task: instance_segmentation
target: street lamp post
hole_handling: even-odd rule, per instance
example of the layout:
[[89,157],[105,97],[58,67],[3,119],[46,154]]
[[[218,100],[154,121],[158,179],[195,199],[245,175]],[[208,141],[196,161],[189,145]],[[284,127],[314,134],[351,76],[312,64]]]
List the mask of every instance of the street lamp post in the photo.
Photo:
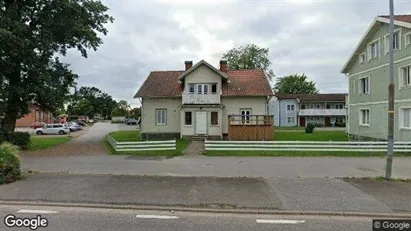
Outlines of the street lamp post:
[[385,180],[391,180],[394,145],[394,87],[394,77],[393,54],[393,44],[394,14],[394,5],[393,0],[389,0],[390,19],[389,28],[389,75],[388,98],[388,131],[387,154],[386,165]]

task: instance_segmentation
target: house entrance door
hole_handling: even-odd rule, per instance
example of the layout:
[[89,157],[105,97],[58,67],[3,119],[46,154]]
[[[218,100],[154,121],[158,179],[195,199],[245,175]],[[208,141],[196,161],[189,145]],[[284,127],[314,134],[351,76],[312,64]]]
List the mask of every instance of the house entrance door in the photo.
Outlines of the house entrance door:
[[207,127],[206,112],[200,111],[202,112],[196,112],[196,134],[206,134]]

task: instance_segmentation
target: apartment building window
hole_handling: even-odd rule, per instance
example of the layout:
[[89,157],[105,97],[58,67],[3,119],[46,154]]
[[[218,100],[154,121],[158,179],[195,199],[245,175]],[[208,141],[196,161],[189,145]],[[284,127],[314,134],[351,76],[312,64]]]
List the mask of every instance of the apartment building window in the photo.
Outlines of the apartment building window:
[[406,34],[405,37],[405,44],[406,46],[411,45],[411,32],[410,32]]
[[326,109],[331,109],[331,105],[330,104],[326,104]]
[[406,66],[401,68],[400,71],[400,75],[402,86],[411,86],[411,64],[410,66]]
[[335,105],[336,107],[334,108],[339,109],[343,109],[343,104],[339,104]]
[[[396,50],[400,49],[400,31],[395,31],[393,35],[393,41],[392,46],[394,50]],[[389,51],[389,37],[388,34],[385,38],[385,48],[387,54]]]
[[217,92],[217,84],[211,84],[211,92],[212,94],[216,94]]
[[370,125],[369,121],[370,111],[369,109],[360,109],[360,125],[365,125],[369,126]]
[[411,108],[401,108],[400,110],[400,114],[401,128],[411,129]]
[[293,111],[294,109],[294,105],[287,105],[287,110],[290,111],[290,110]]
[[369,45],[369,59],[371,59],[376,58],[380,56],[380,41],[378,40],[374,42]]
[[361,64],[365,62],[365,53],[363,53],[359,55],[359,63],[361,63]]
[[211,112],[211,125],[216,125],[214,126],[218,125],[218,112]]
[[295,122],[295,117],[287,117],[287,120],[288,124],[294,124]]
[[360,78],[360,92],[363,94],[370,94],[370,78],[368,77],[362,77],[364,78]]
[[193,125],[192,122],[192,112],[190,111],[186,112],[185,113],[185,125]]
[[156,109],[156,125],[166,125],[167,123],[167,110],[165,109]]
[[189,93],[192,94],[210,94],[210,88],[211,90],[211,94],[216,94],[217,92],[217,84],[195,84],[191,83],[189,84],[188,85],[189,89]]
[[189,92],[190,94],[194,94],[195,92],[195,85],[193,84],[188,84],[189,86]]
[[320,109],[320,104],[317,104],[316,107],[318,109]]

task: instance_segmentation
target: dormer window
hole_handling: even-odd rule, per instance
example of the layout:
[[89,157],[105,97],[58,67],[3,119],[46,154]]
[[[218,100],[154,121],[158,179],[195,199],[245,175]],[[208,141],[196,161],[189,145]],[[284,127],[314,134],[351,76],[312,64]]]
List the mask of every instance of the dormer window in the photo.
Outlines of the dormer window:
[[193,84],[189,84],[189,92],[190,94],[194,94],[195,92],[195,85]]
[[212,94],[217,94],[217,84],[211,84]]
[[214,84],[202,83],[195,84],[193,83],[189,83],[188,86],[189,90],[189,94],[217,94],[217,85],[215,82]]

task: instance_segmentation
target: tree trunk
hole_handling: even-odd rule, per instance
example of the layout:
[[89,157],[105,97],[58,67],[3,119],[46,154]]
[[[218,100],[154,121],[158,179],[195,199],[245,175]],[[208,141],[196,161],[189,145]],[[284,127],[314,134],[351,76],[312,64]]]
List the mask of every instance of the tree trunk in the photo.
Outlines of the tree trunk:
[[17,113],[9,113],[7,112],[4,119],[2,129],[1,127],[2,132],[13,132],[15,130],[15,126],[17,118]]

